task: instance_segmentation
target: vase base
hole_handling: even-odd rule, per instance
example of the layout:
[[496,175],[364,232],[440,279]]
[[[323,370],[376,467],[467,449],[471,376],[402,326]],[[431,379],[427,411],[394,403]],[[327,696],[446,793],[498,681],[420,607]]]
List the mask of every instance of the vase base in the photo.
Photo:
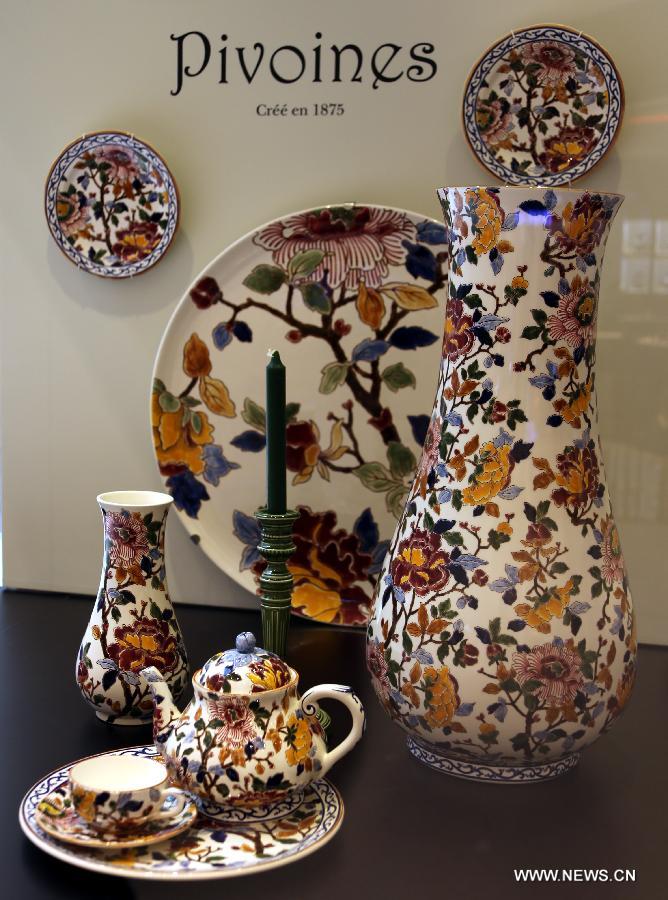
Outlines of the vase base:
[[492,765],[480,762],[466,761],[446,756],[436,752],[409,736],[406,741],[410,752],[418,761],[442,773],[469,780],[505,784],[524,784],[549,780],[561,776],[576,766],[579,761],[579,754],[575,753],[556,761],[533,765]]
[[113,725],[140,727],[144,727],[152,724],[152,717],[144,719],[135,717],[115,717],[111,715],[96,711],[96,716],[102,721],[108,724]]

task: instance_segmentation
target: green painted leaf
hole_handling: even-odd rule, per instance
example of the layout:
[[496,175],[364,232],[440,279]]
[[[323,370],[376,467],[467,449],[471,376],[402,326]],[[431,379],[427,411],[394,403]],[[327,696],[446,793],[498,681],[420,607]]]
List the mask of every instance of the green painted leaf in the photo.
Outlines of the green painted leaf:
[[290,280],[307,277],[312,274],[321,263],[326,255],[324,251],[317,249],[312,249],[300,252],[293,256],[288,263],[287,270]]
[[329,296],[322,285],[315,283],[306,283],[299,286],[304,304],[312,311],[324,315],[328,315],[332,310],[332,304]]
[[416,380],[415,376],[401,361],[385,368],[381,375],[383,381],[391,391],[396,392],[402,388],[410,387],[416,388]]
[[397,441],[391,441],[388,446],[387,454],[391,472],[397,479],[402,478],[414,472],[417,462],[414,454],[409,448]]
[[365,487],[374,492],[385,492],[395,487],[396,483],[391,474],[383,465],[377,462],[371,462],[363,465],[352,471],[360,480]]
[[159,396],[158,401],[161,408],[164,412],[172,413],[177,411],[180,407],[180,401],[172,394],[168,391],[164,390]]
[[302,404],[297,403],[287,403],[285,411],[286,417],[286,422],[289,422],[297,418],[301,405]]
[[349,366],[349,363],[343,363],[333,362],[328,364],[321,370],[322,376],[319,388],[319,392],[325,394],[330,394],[339,386],[344,383]]
[[276,266],[265,264],[260,264],[255,266],[249,275],[244,279],[243,285],[256,292],[264,294],[271,294],[278,290],[286,280],[286,276],[282,269]]
[[401,516],[403,511],[406,492],[406,487],[402,484],[398,484],[386,493],[386,506],[389,512],[398,520]]
[[241,416],[244,422],[254,428],[262,432],[266,430],[265,412],[264,408],[249,398],[247,396],[244,400]]
[[531,340],[536,339],[540,336],[541,330],[540,326],[525,326],[521,334],[522,338],[530,339]]

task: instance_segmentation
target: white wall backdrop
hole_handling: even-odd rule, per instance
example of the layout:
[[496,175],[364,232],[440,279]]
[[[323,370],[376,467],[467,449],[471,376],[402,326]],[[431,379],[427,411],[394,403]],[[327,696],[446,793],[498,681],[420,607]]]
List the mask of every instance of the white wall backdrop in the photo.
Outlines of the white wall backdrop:
[[[552,0],[482,0],[474,5],[446,0],[395,1],[249,0],[245,4],[222,0],[114,0],[23,0],[3,6],[0,62],[3,94],[2,151],[2,407],[4,579],[6,586],[91,593],[96,589],[101,549],[101,526],[94,496],[105,489],[161,487],[151,448],[147,397],[154,354],[171,311],[200,269],[229,243],[265,220],[307,206],[356,200],[405,207],[438,217],[435,185],[492,182],[470,154],[459,124],[462,90],[472,64],[491,43],[514,28],[557,19],[595,37],[614,57],[626,86],[626,120],[614,150],[581,184],[628,195],[609,242],[601,296],[599,362],[601,422],[610,482],[644,641],[668,642],[665,596],[668,579],[668,370],[668,210],[665,170],[668,147],[668,70],[665,64],[666,7],[658,0],[561,0],[557,14]],[[116,283],[80,273],[60,252],[48,233],[43,212],[43,185],[52,160],[67,142],[85,132],[116,127],[144,138],[164,154],[183,195],[181,228],[171,250],[157,267],[137,279]],[[231,67],[228,85],[217,83],[219,35],[228,34],[227,45],[312,46],[321,32],[323,46],[353,42],[369,51],[388,40],[407,46],[423,40],[435,43],[438,74],[427,83],[363,84],[279,85],[262,70],[250,87]],[[173,515],[168,534],[170,581],[176,601],[238,605],[256,602],[205,558]],[[176,46],[169,36],[196,29],[208,33],[214,47],[210,67],[175,96]],[[345,115],[335,118],[262,118],[255,113],[258,103],[307,103],[315,101],[344,103]]]

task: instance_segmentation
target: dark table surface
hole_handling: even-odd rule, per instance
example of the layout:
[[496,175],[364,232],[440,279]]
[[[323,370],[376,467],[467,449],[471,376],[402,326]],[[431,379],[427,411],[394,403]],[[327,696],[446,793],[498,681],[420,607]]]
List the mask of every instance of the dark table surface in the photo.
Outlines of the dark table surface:
[[[501,900],[515,896],[638,898],[665,898],[668,881],[665,861],[668,813],[668,715],[665,699],[668,680],[668,648],[641,647],[638,685],[628,710],[611,732],[585,753],[578,768],[554,782],[520,786],[476,784],[437,774],[411,759],[405,747],[403,733],[389,721],[374,697],[364,668],[363,635],[356,631],[328,628],[293,618],[288,660],[301,674],[301,690],[325,680],[353,685],[369,713],[366,737],[329,775],[344,797],[346,814],[341,830],[328,845],[305,859],[279,869],[241,879],[181,884],[126,880],[76,869],[41,852],[21,833],[16,816],[21,797],[34,782],[54,768],[91,753],[150,742],[149,728],[114,728],[99,722],[82,700],[74,681],[74,658],[91,610],[92,598],[5,591],[0,598],[0,689],[2,693],[2,760],[0,781],[2,804],[0,893],[7,898],[61,898],[96,900],[103,898],[171,898],[228,892],[252,900],[265,896],[272,900],[394,898],[442,900]],[[232,645],[240,630],[260,630],[256,613],[197,607],[179,607],[177,611],[192,663],[197,666],[216,651]],[[635,869],[635,883],[517,884],[513,872],[516,867],[586,869]],[[329,703],[334,719],[330,735],[332,745],[347,729],[346,712]]]

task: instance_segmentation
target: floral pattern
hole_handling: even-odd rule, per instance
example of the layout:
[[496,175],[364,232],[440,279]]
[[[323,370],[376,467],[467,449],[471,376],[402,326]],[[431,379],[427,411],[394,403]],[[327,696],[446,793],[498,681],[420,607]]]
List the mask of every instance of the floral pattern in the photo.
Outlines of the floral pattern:
[[[266,439],[262,365],[247,367],[249,344],[284,341],[280,348],[288,371],[287,445],[286,462],[295,507],[301,512],[296,528],[297,553],[289,563],[295,579],[294,610],[304,616],[333,624],[359,626],[366,623],[373,586],[417,464],[416,452],[430,429],[433,451],[437,452],[440,427],[414,405],[419,376],[429,368],[440,339],[439,298],[445,295],[446,234],[443,225],[403,211],[371,206],[316,208],[272,222],[249,237],[237,272],[232,258],[214,263],[193,285],[170,326],[171,338],[156,365],[152,396],[153,442],[160,471],[186,526],[205,551],[244,585],[256,590],[262,569],[256,549],[259,533],[252,514],[261,503]],[[477,240],[499,259],[511,246],[500,234],[504,216],[493,192],[478,212]],[[454,354],[465,352],[473,338],[471,317],[462,309],[453,321],[449,339]]]
[[[343,818],[343,804],[337,790],[326,780],[319,780],[306,787],[301,804],[281,817],[265,822],[223,825],[201,813],[185,833],[170,837],[160,843],[160,852],[156,853],[156,845],[119,850],[108,850],[104,854],[82,847],[69,847],[43,831],[40,825],[38,806],[50,798],[68,777],[68,767],[52,773],[39,781],[28,793],[21,804],[20,819],[23,830],[44,850],[75,865],[81,860],[103,873],[132,877],[136,873],[161,881],[175,880],[181,883],[190,879],[219,878],[257,871],[287,863],[324,845],[338,830]],[[116,752],[156,757],[153,746],[133,748]]]
[[[386,711],[413,736],[411,745],[422,759],[429,750],[445,759],[484,763],[487,771],[510,765],[540,766],[579,751],[609,727],[629,698],[635,674],[636,631],[624,565],[605,481],[598,436],[595,384],[595,335],[601,262],[608,231],[620,200],[616,195],[489,188],[440,191],[451,247],[449,294],[439,386],[423,457],[379,578],[368,629],[367,661],[374,688]],[[502,264],[488,249],[500,236],[490,231],[477,240],[493,218],[513,239]],[[454,354],[448,341],[453,321],[462,322],[468,338]],[[556,68],[569,62],[545,57],[545,79],[556,78]]]
[[112,277],[126,277],[145,270],[156,263],[169,247],[178,223],[178,195],[171,174],[161,159],[149,146],[129,135],[116,132],[104,132],[81,138],[66,148],[54,164],[48,178],[46,192],[46,215],[52,234],[65,254],[80,267],[95,274]]
[[492,47],[474,69],[466,88],[464,103],[465,132],[474,152],[487,168],[504,181],[515,184],[560,185],[582,175],[598,162],[610,145],[620,124],[623,105],[623,91],[619,77],[608,55],[589,38],[561,26],[537,26],[515,32]]
[[164,560],[164,532],[168,506],[137,509],[105,509],[101,500],[105,539],[101,581],[92,615],[77,656],[76,681],[83,695],[101,717],[128,722],[151,721],[153,705],[148,685],[139,673],[148,666],[154,666],[167,677],[175,693],[180,693],[186,685],[188,674],[186,653],[178,623],[167,590]]

